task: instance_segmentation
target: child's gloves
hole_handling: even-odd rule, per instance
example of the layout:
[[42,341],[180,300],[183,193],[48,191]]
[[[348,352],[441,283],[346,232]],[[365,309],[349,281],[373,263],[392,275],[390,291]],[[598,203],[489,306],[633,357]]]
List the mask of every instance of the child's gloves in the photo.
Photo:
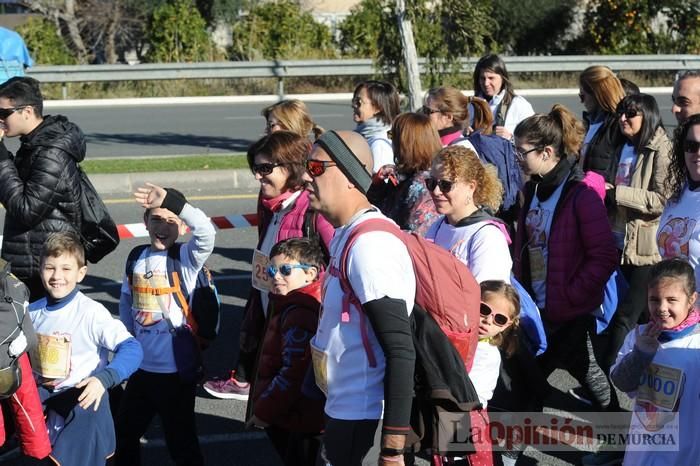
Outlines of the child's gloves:
[[162,202],[161,207],[165,209],[169,210],[179,216],[187,201],[184,195],[179,191],[173,188],[164,188],[167,194]]

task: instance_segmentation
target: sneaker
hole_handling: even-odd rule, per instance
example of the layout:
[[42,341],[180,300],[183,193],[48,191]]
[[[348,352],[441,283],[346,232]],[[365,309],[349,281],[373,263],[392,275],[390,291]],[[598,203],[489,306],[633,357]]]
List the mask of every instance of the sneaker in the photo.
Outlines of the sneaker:
[[624,456],[624,452],[620,451],[606,451],[586,455],[582,457],[581,464],[585,466],[613,466],[622,464]]
[[234,377],[235,372],[232,371],[229,377],[225,379],[218,379],[210,380],[203,384],[203,387],[206,392],[215,397],[221,399],[234,399],[244,401],[249,400],[250,384],[248,383],[242,383],[236,380]]

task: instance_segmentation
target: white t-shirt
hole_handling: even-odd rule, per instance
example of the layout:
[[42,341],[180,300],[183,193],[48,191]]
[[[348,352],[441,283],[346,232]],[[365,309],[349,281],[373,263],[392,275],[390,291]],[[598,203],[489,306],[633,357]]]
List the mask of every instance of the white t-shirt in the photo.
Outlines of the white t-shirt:
[[548,251],[548,243],[555,209],[563,190],[565,182],[562,182],[547,200],[540,202],[535,194],[532,199],[525,221],[525,225],[528,241],[527,245],[529,254],[531,285],[534,293],[535,302],[540,309],[544,309],[546,302],[546,286]]
[[[335,419],[348,420],[379,419],[383,416],[385,362],[384,355],[367,316],[350,304],[349,321],[343,322],[342,313],[342,301],[343,295],[339,279],[329,274],[325,276],[321,315],[317,332],[311,343],[315,356],[321,354],[323,358],[321,366],[326,375],[327,389],[326,414]],[[402,241],[389,233],[377,231],[364,234],[357,239],[348,256],[348,278],[358,300],[363,303],[386,297],[405,300],[409,315],[413,307],[416,288],[415,277],[410,256]],[[387,218],[377,211],[362,214],[336,230],[330,245],[331,265],[340,268],[340,260],[348,234],[357,225],[371,218]],[[376,360],[376,367],[370,367],[361,334],[361,319],[365,320],[369,343]]]
[[497,226],[485,221],[475,223],[467,226],[457,227],[450,225],[443,217],[434,222],[426,234],[426,238],[434,238],[434,243],[449,251],[469,268],[476,281],[480,283],[487,280],[502,280],[509,284],[512,266],[512,261],[507,242],[503,233]]
[[[635,146],[628,142],[622,148],[616,173],[615,186],[630,186],[632,177],[634,172],[638,157]],[[624,244],[626,225],[626,216],[622,215],[615,215],[615,222],[612,226],[613,233],[618,250],[624,250]]]
[[700,191],[690,191],[686,185],[678,202],[668,202],[662,214],[657,232],[657,242],[660,254],[662,258],[682,257],[689,261],[695,272],[696,284],[696,289],[700,290],[700,268],[698,264],[700,257]]
[[[57,390],[73,387],[82,380],[98,372],[108,365],[108,352],[115,350],[120,343],[132,337],[122,322],[114,318],[103,305],[78,292],[74,298],[59,309],[47,310],[47,299],[43,298],[29,305],[29,315],[40,342],[46,337],[58,337],[65,342],[70,342],[69,351],[70,368],[67,377],[59,384],[55,386]],[[36,367],[36,362],[32,364]]]
[[500,368],[501,360],[501,356],[498,348],[487,341],[480,340],[477,345],[471,370],[469,372],[469,377],[473,384],[482,405],[485,409],[489,401],[492,397],[497,384]]
[[367,140],[371,150],[373,158],[373,166],[372,173],[374,174],[378,172],[380,168],[386,165],[395,165],[393,149],[391,140],[389,140],[386,132],[382,135],[370,136]]
[[[521,96],[516,95],[513,98],[509,106],[506,111],[505,121],[503,126],[512,134],[519,123],[530,116],[534,115],[534,110],[531,104],[526,99]],[[489,104],[495,120],[497,116],[498,108],[505,95],[505,89],[496,95],[492,97]]]
[[[623,464],[638,466],[697,466],[700,462],[700,430],[696,415],[700,409],[700,330],[696,327],[695,331],[687,336],[661,343],[637,390],[629,394],[634,401],[629,433],[636,436],[643,435],[667,436],[673,434],[673,429],[663,423],[663,412],[675,412],[679,416],[676,451],[663,451],[655,444],[638,444],[626,451]],[[621,361],[622,357],[632,351],[636,338],[636,331],[632,330],[627,336],[618,354],[616,365]]]

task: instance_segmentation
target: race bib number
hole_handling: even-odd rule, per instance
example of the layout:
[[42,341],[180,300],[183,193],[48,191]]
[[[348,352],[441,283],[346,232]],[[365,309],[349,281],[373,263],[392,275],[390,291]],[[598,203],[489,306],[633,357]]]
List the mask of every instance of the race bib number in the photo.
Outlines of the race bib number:
[[64,379],[68,377],[70,370],[71,348],[71,341],[70,336],[66,335],[60,336],[54,336],[37,334],[38,343],[34,354],[31,359],[34,364],[34,371],[42,377],[46,379]]
[[327,367],[327,361],[328,357],[326,353],[317,348],[311,343],[312,360],[316,384],[323,393],[327,396],[328,394]]
[[259,291],[270,292],[272,285],[272,281],[266,270],[269,263],[269,259],[267,255],[256,249],[254,253],[252,264],[252,286]]
[[[166,289],[170,288],[170,284],[165,274],[161,273],[154,273],[148,279],[143,273],[133,274],[132,296],[134,308],[144,312],[160,312],[162,310],[155,292],[156,289]],[[169,306],[170,294],[164,296],[160,299],[165,299]]]
[[642,376],[636,398],[637,402],[641,402],[649,404],[666,411],[673,411],[680,395],[682,382],[683,373],[680,369],[654,364],[652,363],[649,368]]
[[529,253],[531,277],[532,282],[540,282],[546,280],[546,266],[543,249],[540,247],[529,247]]

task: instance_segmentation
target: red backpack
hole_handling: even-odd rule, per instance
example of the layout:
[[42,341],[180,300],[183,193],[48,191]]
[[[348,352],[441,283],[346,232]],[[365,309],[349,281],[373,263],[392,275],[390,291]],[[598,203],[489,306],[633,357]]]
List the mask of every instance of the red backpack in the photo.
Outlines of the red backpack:
[[[478,332],[480,299],[480,287],[467,267],[447,250],[413,233],[402,232],[394,223],[384,219],[374,218],[362,222],[351,231],[345,243],[340,260],[340,270],[332,266],[328,273],[338,278],[344,294],[341,318],[344,322],[349,321],[349,304],[353,304],[361,311],[361,304],[353,292],[347,274],[347,260],[350,249],[361,234],[372,231],[380,231],[390,233],[402,241],[407,248],[412,260],[416,281],[416,290],[415,303],[426,311],[436,322],[454,346],[464,362],[468,371],[471,367],[478,340]],[[371,367],[375,367],[376,360],[368,340],[364,313],[360,311],[362,340]]]

